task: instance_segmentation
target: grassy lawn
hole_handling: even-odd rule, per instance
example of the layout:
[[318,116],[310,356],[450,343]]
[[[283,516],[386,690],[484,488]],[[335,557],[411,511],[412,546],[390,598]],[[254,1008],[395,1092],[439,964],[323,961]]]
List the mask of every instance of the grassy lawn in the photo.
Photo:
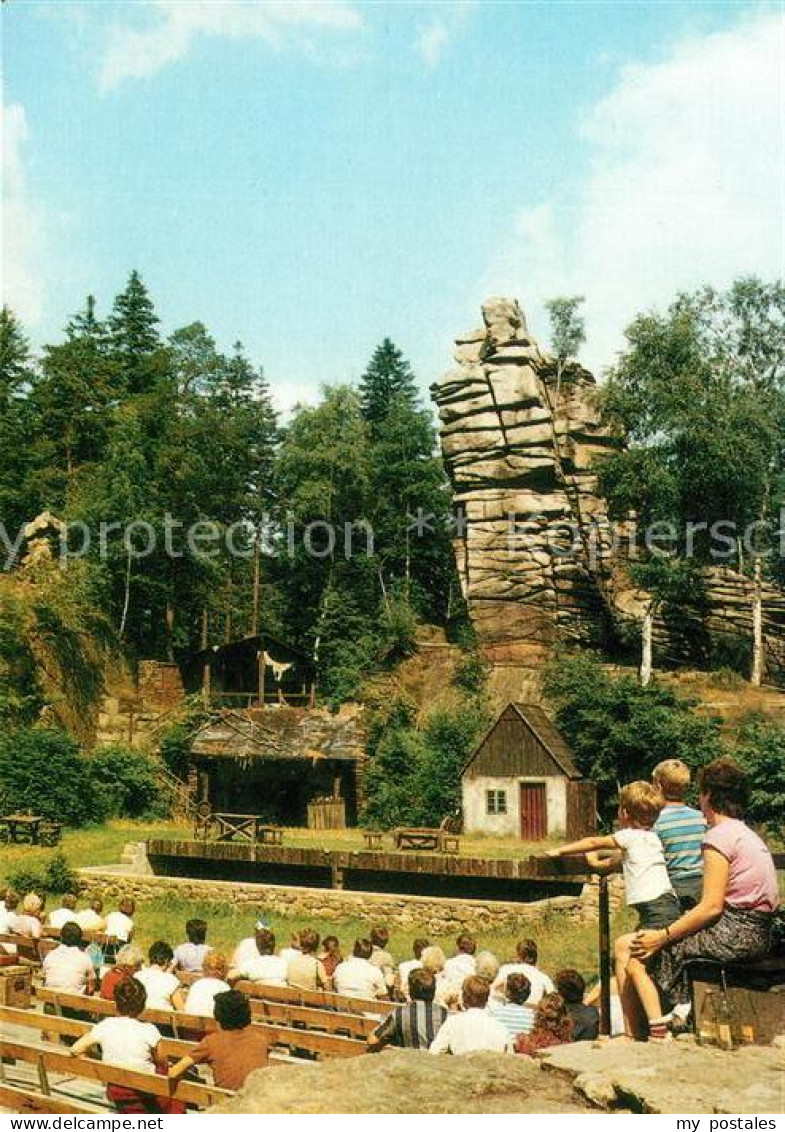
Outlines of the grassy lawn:
[[[201,916],[209,922],[209,940],[213,946],[230,953],[240,939],[253,933],[253,913],[232,904],[181,900],[169,896],[146,903],[136,911],[137,941],[145,948],[156,939],[165,939],[174,946],[185,939],[184,924],[190,917]],[[102,826],[64,832],[61,848],[73,867],[118,863],[125,843],[152,838],[189,839],[191,827],[173,822],[145,823],[114,821]],[[597,926],[575,925],[563,913],[550,913],[530,929],[539,944],[543,968],[553,971],[565,966],[576,966],[587,978],[597,973]],[[282,945],[292,932],[310,925],[323,934],[337,934],[346,954],[357,936],[366,936],[373,920],[286,919],[270,914],[261,906],[257,913],[269,923]],[[365,847],[359,830],[323,831],[295,829],[285,831],[285,845],[351,850]],[[526,844],[513,839],[463,837],[461,843],[462,854],[495,857],[527,856],[533,852],[542,852],[547,843]],[[0,879],[5,879],[18,867],[36,868],[44,865],[54,850],[20,845],[4,846],[0,863]],[[478,947],[491,949],[502,961],[513,958],[515,941],[523,933],[495,930],[478,934]],[[413,938],[427,933],[416,927],[393,930],[390,948],[396,959],[410,957]],[[453,937],[431,938],[450,955],[454,949]],[[625,911],[618,914],[614,932],[628,929]],[[391,839],[385,838],[385,848],[392,848]]]

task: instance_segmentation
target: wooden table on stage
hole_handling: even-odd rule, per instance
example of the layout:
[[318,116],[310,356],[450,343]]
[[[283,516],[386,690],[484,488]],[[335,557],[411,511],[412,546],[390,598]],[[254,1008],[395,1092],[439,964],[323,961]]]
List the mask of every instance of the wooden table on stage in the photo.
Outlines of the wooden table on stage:
[[400,849],[424,851],[438,851],[446,853],[459,853],[459,838],[443,829],[423,828],[401,828],[394,831],[395,846]]
[[217,813],[212,815],[212,820],[217,828],[215,840],[219,842],[227,842],[235,840],[266,844],[281,845],[283,840],[283,828],[267,824],[257,815]]
[[38,844],[40,828],[45,819],[41,815],[21,814],[9,814],[0,819],[0,824],[8,831],[8,840],[13,843],[25,842],[31,844]]
[[380,850],[383,846],[383,833],[379,831],[367,831],[363,831],[363,836],[368,850]]

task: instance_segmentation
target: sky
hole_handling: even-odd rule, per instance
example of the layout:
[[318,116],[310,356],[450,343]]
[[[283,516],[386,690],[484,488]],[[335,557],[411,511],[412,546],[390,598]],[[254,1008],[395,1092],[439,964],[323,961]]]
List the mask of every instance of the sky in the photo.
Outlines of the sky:
[[770,280],[784,275],[785,17],[780,4],[673,2],[408,2],[174,0],[9,0],[2,5],[3,117],[3,298],[21,319],[34,347],[57,339],[68,318],[92,292],[105,312],[134,267],[147,282],[166,333],[200,319],[225,350],[239,338],[265,373],[281,409],[316,398],[322,382],[358,381],[376,344],[389,335],[412,361],[423,390],[450,367],[453,337],[480,324],[482,300],[497,294],[519,299],[534,336],[548,343],[547,298],[584,294],[587,341],[581,359],[599,375],[624,345],[623,329],[638,311],[666,306],[678,291],[753,273]]

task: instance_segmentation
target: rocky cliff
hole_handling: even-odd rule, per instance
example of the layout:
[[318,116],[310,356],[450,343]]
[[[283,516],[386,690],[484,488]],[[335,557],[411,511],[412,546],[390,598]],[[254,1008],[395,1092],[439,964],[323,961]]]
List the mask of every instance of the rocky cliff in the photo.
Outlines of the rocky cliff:
[[[631,527],[610,523],[605,501],[598,492],[597,461],[624,442],[601,423],[594,377],[576,362],[559,363],[533,339],[517,301],[497,298],[482,306],[483,326],[456,338],[455,366],[431,388],[441,419],[441,447],[454,492],[454,549],[464,594],[487,657],[498,665],[535,665],[555,643],[600,645],[618,637],[620,631],[640,623],[648,598],[628,578]],[[670,660],[700,663],[723,641],[731,648],[751,638],[750,582],[725,567],[707,573],[706,598],[701,610],[663,610],[655,623],[655,647]],[[785,670],[785,598],[780,590],[767,586],[763,608],[769,678]]]

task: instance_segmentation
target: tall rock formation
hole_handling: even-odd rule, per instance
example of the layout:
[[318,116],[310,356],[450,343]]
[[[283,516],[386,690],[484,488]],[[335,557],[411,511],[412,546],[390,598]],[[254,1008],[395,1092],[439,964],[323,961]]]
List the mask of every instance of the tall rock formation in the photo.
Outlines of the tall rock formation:
[[[568,362],[559,375],[555,358],[542,350],[528,330],[524,315],[516,301],[497,297],[483,305],[483,327],[456,338],[455,367],[431,388],[441,419],[441,450],[453,486],[454,550],[464,594],[486,656],[497,665],[536,665],[554,643],[600,645],[625,624],[640,624],[648,598],[628,578],[631,526],[609,523],[606,501],[599,495],[595,461],[624,443],[600,422],[594,377],[576,362]],[[734,648],[751,639],[750,582],[726,567],[707,571],[705,601],[700,609],[661,609],[655,624],[655,645],[661,659],[702,663],[722,641]],[[770,679],[785,670],[785,599],[781,591],[767,585],[764,600],[767,658]]]

